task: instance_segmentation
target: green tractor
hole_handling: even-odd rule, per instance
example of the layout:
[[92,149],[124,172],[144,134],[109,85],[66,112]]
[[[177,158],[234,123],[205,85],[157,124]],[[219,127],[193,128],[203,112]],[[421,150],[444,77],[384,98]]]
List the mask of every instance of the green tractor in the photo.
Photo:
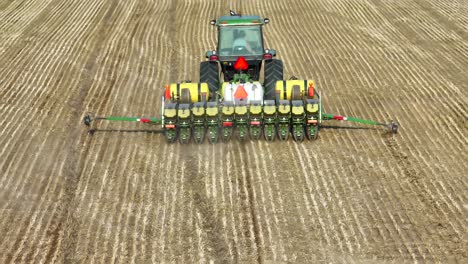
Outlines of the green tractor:
[[[269,22],[268,18],[263,19],[258,16],[242,16],[231,12],[231,16],[223,16],[216,20],[212,20],[211,24],[218,27],[218,44],[216,50],[206,52],[207,61],[200,63],[200,82],[196,83],[188,82],[174,83],[166,85],[164,95],[161,99],[161,118],[115,117],[96,117],[89,113],[84,117],[84,123],[93,131],[91,124],[94,120],[129,121],[158,124],[162,124],[162,131],[169,143],[175,142],[188,143],[192,140],[201,144],[206,137],[211,144],[220,141],[228,142],[234,134],[241,141],[249,138],[254,140],[264,137],[266,141],[281,140],[288,140],[290,136],[296,141],[313,140],[317,138],[322,121],[333,119],[387,127],[395,134],[399,126],[395,122],[385,123],[323,113],[322,108],[322,100],[313,80],[303,80],[295,78],[283,80],[283,62],[275,58],[277,52],[273,49],[264,49],[262,28]],[[264,81],[260,81],[262,66],[264,70]]]
[[[275,100],[275,85],[277,80],[283,80],[283,64],[281,60],[275,58],[277,52],[273,49],[265,49],[263,38],[263,25],[270,23],[268,18],[263,19],[259,16],[243,16],[233,13],[229,16],[223,16],[216,20],[211,20],[211,25],[216,26],[218,30],[218,44],[216,50],[206,52],[206,57],[208,61],[201,62],[200,67],[200,81],[208,84],[211,93],[217,93],[222,79],[226,82],[236,81],[236,74],[238,73],[234,67],[235,63],[240,56],[244,57],[248,64],[248,68],[245,72],[251,81],[259,81],[261,69],[264,63],[264,76],[265,98],[271,100]],[[221,67],[222,78],[219,75]]]

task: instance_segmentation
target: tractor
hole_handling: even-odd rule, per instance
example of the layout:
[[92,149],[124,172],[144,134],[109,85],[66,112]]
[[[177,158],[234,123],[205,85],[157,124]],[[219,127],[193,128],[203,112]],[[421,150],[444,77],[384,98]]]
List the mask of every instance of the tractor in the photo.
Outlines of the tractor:
[[[263,19],[259,16],[242,16],[231,11],[231,16],[223,16],[216,20],[210,20],[211,25],[216,26],[218,34],[218,44],[216,50],[206,52],[206,58],[209,60],[200,63],[200,82],[204,82],[208,84],[211,93],[217,93],[222,79],[226,82],[231,82],[236,81],[235,77],[239,72],[233,67],[240,55],[246,60],[248,67],[244,72],[251,81],[259,81],[262,65],[264,69],[264,75],[265,99],[271,100],[275,100],[275,85],[277,80],[283,80],[283,64],[281,60],[275,58],[277,52],[273,49],[265,49],[263,38],[263,26],[269,23],[268,17]],[[223,77],[221,78],[220,71]]]

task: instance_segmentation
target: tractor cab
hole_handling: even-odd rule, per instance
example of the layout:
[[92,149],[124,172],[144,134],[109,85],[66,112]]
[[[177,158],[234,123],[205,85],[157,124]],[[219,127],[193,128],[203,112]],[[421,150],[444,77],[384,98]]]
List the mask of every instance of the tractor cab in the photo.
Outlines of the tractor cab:
[[267,50],[264,49],[262,26],[269,22],[268,18],[263,19],[259,16],[242,16],[237,14],[229,16],[221,16],[217,21],[212,19],[211,24],[217,26],[218,32],[218,39],[217,50],[206,52],[206,57],[213,62],[219,62],[225,81],[230,81],[234,78],[235,70],[233,66],[236,60],[241,56],[245,58],[249,66],[246,72],[252,80],[258,81],[260,76],[260,72],[263,60],[269,60],[276,55],[274,50],[269,49]]

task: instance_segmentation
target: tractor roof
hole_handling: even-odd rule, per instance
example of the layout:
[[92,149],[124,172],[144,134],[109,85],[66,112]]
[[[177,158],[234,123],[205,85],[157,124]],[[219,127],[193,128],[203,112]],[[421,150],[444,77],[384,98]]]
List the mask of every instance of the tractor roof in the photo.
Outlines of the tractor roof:
[[239,16],[235,15],[237,16],[221,16],[218,20],[216,24],[218,26],[223,26],[242,25],[262,25],[264,24],[264,20],[259,16],[251,15]]

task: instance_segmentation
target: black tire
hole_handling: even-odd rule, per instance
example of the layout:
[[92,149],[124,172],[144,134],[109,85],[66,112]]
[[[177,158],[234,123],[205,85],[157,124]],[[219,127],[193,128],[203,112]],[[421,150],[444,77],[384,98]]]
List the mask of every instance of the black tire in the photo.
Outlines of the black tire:
[[214,97],[219,88],[219,74],[218,63],[216,62],[205,61],[200,63],[200,82],[209,84],[208,85],[208,86],[211,96]]
[[272,60],[266,61],[265,62],[264,74],[265,86],[265,99],[268,100],[274,100],[275,98],[275,86],[277,81],[279,80],[283,80],[283,63],[281,60],[273,59]]

